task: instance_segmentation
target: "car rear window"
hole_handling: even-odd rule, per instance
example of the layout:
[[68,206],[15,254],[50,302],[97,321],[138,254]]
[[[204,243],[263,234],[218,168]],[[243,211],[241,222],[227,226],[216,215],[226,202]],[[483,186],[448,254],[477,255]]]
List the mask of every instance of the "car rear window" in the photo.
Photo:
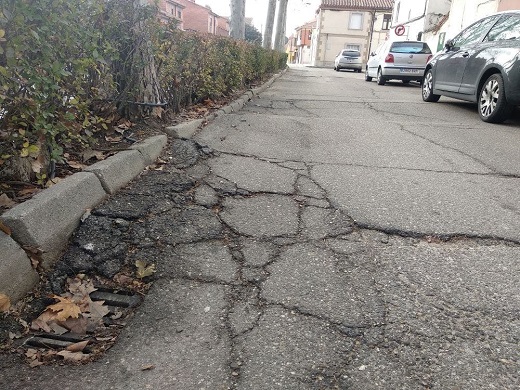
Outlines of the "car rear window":
[[347,57],[360,57],[360,52],[358,51],[343,51],[342,54],[342,56]]
[[395,42],[391,45],[390,52],[395,53],[418,54],[431,54],[431,50],[427,44],[422,42]]

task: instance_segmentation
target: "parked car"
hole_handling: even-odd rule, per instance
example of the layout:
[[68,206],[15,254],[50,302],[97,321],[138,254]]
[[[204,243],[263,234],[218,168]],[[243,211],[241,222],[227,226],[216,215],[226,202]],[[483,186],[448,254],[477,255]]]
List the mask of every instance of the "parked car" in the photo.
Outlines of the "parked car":
[[363,63],[360,52],[356,50],[345,49],[340,52],[335,59],[334,66],[334,70],[339,71],[342,69],[351,69],[358,72],[361,72],[363,67]]
[[477,103],[480,117],[484,122],[499,123],[507,119],[516,105],[520,105],[520,10],[500,13],[488,16],[479,20],[465,29],[452,39],[446,42],[444,50],[436,55],[426,67],[422,87],[422,97],[425,102],[437,102],[441,95]]
[[400,80],[404,83],[408,83],[411,81],[421,81],[423,77],[426,64],[433,55],[429,47],[425,42],[417,41],[396,41],[392,42],[386,41],[375,52],[371,54],[365,70],[365,81],[371,81],[375,76],[378,85],[383,85],[389,80]]

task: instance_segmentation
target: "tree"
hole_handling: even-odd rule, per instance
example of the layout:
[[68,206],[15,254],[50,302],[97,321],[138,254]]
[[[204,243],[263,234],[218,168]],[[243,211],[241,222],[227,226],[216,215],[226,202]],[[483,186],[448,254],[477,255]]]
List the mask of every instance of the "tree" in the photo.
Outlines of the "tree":
[[276,0],[269,0],[267,16],[266,21],[266,25],[264,33],[263,43],[262,46],[267,49],[270,49],[272,45],[272,38],[273,32],[274,22],[276,7]]
[[288,0],[279,0],[279,5],[277,21],[276,26],[276,32],[274,45],[274,49],[280,51],[284,51],[285,38],[286,20],[287,14]]
[[245,8],[246,0],[230,0],[230,13],[231,11],[230,20],[230,36],[236,39],[245,39]]
[[260,45],[262,41],[262,35],[260,31],[253,26],[249,24],[245,24],[245,40],[248,42]]

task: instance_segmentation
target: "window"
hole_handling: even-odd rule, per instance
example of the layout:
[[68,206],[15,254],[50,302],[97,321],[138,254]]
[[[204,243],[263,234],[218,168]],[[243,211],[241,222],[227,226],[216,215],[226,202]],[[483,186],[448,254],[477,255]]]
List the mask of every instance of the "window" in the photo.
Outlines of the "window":
[[488,41],[511,40],[520,40],[520,17],[515,15],[516,16],[509,16],[502,19],[490,30],[486,39]]
[[355,58],[360,57],[360,52],[357,50],[344,50],[339,54],[344,57],[351,57]]
[[484,35],[497,20],[497,16],[493,16],[477,22],[472,25],[463,31],[453,39],[453,45],[455,48],[459,48],[463,46],[471,45],[482,41]]
[[177,12],[177,17],[178,19],[182,19],[182,13],[179,9]]
[[431,54],[431,51],[429,47],[426,43],[418,42],[393,42],[390,48],[390,52],[393,53],[417,54]]
[[384,14],[383,21],[382,30],[389,30],[391,22],[391,19],[392,15],[390,14]]
[[349,27],[349,29],[354,30],[361,30],[363,26],[363,13],[358,13],[354,12],[350,14]]
[[354,44],[345,44],[345,49],[348,50],[360,51],[360,45]]

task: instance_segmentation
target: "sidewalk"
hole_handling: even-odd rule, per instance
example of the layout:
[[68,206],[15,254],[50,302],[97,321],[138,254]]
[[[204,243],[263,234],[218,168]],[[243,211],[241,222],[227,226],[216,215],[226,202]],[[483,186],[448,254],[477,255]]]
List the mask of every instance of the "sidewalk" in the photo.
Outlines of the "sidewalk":
[[[329,70],[291,69],[268,90],[253,98],[242,110],[219,116],[209,125],[170,142],[162,157],[169,163],[134,180],[96,208],[75,233],[58,269],[49,282],[57,291],[66,277],[87,270],[110,278],[139,259],[157,268],[151,289],[124,328],[116,344],[98,361],[82,366],[42,366],[32,370],[13,355],[0,355],[0,389],[84,389],[89,390],[188,389],[389,389],[515,389],[519,383],[518,356],[519,329],[517,291],[519,246],[511,241],[468,238],[441,241],[425,234],[406,235],[401,231],[359,225],[338,201],[334,191],[347,191],[357,176],[325,181],[346,144],[362,141],[366,129],[356,138],[340,128],[333,138],[329,133],[336,123],[345,123],[339,111],[346,106],[322,92],[330,77],[348,77]],[[351,115],[366,123],[367,113],[355,106]],[[358,87],[356,75],[346,80],[352,92]],[[335,149],[320,149],[329,141]],[[372,193],[365,193],[367,202],[372,200]]]

